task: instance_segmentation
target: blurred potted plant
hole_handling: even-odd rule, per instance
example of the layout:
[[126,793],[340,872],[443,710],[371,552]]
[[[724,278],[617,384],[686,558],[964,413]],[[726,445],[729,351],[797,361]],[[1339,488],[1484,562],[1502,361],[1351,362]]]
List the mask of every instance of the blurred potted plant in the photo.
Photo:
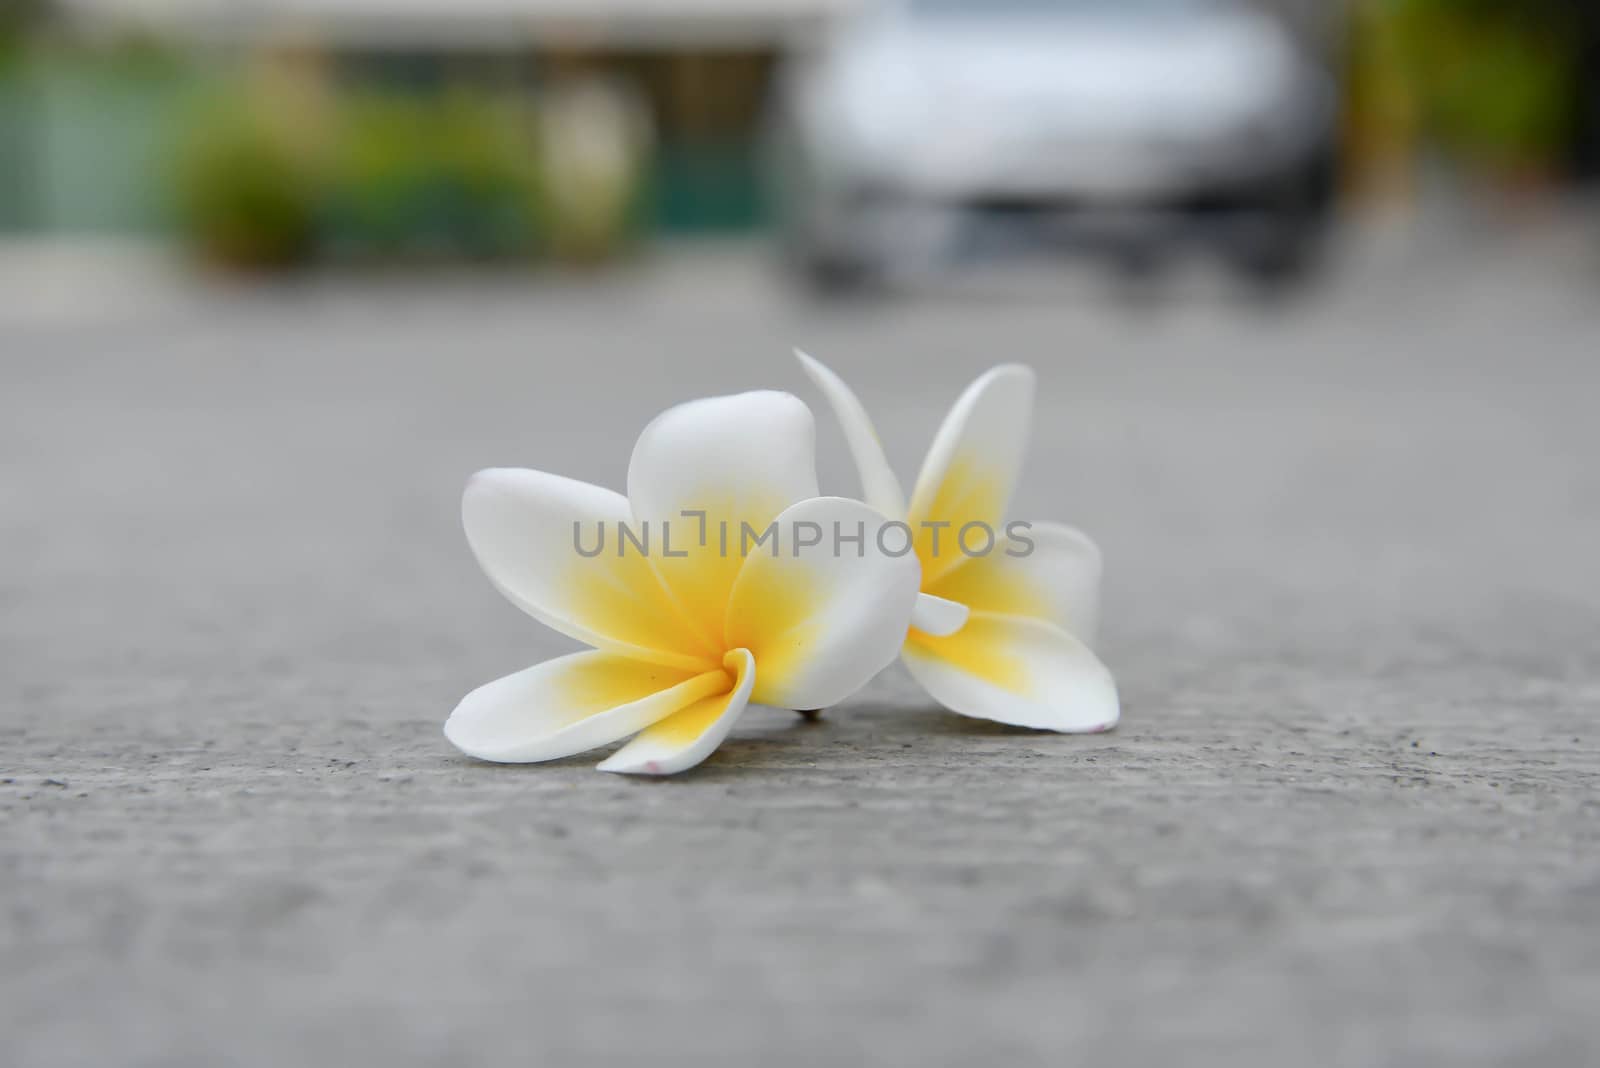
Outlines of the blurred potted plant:
[[178,155],[176,182],[178,223],[190,243],[205,260],[226,267],[248,269],[281,269],[306,263],[315,248],[318,187],[315,165],[247,94],[227,94],[192,121]]
[[180,215],[191,243],[209,260],[233,266],[263,268],[294,266],[321,252],[375,260],[516,257],[543,251],[570,262],[595,263],[625,249],[637,229],[649,129],[635,100],[606,83],[584,81],[556,89],[536,107],[523,100],[460,88],[439,94],[365,90],[314,107],[257,79],[247,90],[216,95],[220,101],[193,123],[178,168]]

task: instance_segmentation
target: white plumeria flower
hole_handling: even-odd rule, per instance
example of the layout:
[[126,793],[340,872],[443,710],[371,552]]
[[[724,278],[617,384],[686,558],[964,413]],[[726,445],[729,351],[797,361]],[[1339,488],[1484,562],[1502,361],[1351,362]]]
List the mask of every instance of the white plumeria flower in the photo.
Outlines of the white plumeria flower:
[[[1094,641],[1102,564],[1100,551],[1084,533],[1058,523],[1033,523],[1021,532],[1034,546],[1023,556],[1024,542],[1008,543],[1002,524],[1021,469],[1033,405],[1034,375],[1021,365],[998,366],[977,379],[955,403],[932,443],[908,504],[862,403],[836,373],[797,350],[803,368],[834,408],[860,475],[865,503],[892,518],[905,518],[922,566],[921,592],[901,660],[931,697],[954,712],[1013,725],[1072,733],[1105,731],[1117,724],[1121,710],[1113,676],[1085,643]],[[997,535],[991,552],[970,557],[957,543],[961,529],[977,522]]]
[[[849,696],[895,658],[917,597],[919,564],[876,551],[874,533],[885,520],[861,502],[817,496],[814,419],[804,403],[787,393],[755,392],[686,403],[661,414],[642,432],[630,460],[627,495],[533,470],[495,469],[474,475],[463,496],[463,521],[470,546],[492,583],[520,609],[594,649],[553,659],[483,686],[464,699],[445,724],[445,734],[461,751],[484,760],[516,763],[554,760],[637,735],[598,767],[606,771],[663,775],[688,769],[709,757],[750,702],[802,710],[822,708]],[[793,531],[811,523],[824,531],[866,529],[866,539],[842,553],[829,537],[802,553]],[[776,522],[780,545],[741,549],[744,523],[759,532]],[[645,551],[621,538],[620,523],[652,540]],[[601,530],[612,533],[602,552],[587,556]],[[726,552],[718,533],[730,530]]]

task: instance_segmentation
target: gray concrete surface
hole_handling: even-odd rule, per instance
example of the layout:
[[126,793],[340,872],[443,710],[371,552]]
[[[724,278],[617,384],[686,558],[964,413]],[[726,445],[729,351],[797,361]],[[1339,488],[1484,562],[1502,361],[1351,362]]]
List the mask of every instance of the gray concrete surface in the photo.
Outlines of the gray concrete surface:
[[[716,252],[669,258],[596,286],[577,280],[326,281],[259,292],[113,273],[121,296],[56,278],[44,313],[17,287],[0,324],[0,1062],[7,1065],[912,1064],[1578,1064],[1600,1060],[1600,419],[1600,274],[1573,238],[1494,238],[1357,256],[1321,294],[1267,311],[1202,278],[1128,305],[1077,274],[953,287],[883,308],[816,309],[783,296],[750,255]],[[993,360],[1026,359],[1041,371],[1040,425],[1017,514],[1075,521],[1101,538],[1109,560],[1104,653],[1122,681],[1125,721],[1108,737],[1064,738],[984,726],[927,707],[898,668],[816,726],[759,713],[704,767],[672,782],[635,782],[593,772],[594,757],[522,769],[477,765],[450,750],[438,728],[464,691],[567,647],[499,599],[477,572],[458,533],[457,493],[473,468],[524,463],[620,486],[635,432],[660,407],[708,391],[803,384],[786,351],[796,341],[830,360],[861,389],[905,473],[960,387]],[[832,425],[822,421],[827,486],[855,491]]]

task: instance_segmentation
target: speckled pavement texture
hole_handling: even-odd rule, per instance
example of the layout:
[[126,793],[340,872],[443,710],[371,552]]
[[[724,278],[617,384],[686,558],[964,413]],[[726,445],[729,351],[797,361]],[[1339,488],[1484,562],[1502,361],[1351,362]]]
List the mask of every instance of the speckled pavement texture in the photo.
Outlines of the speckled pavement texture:
[[[1495,238],[1493,245],[1357,257],[1318,294],[1265,310],[1210,282],[1117,302],[1091,276],[1030,274],[1015,285],[952,286],[880,307],[818,308],[782,295],[753,252],[665,257],[598,285],[565,279],[324,280],[257,291],[140,281],[150,292],[11,294],[0,328],[0,1061],[9,1066],[819,1064],[1575,1065],[1600,1061],[1600,280],[1592,256]],[[778,385],[814,400],[786,352],[804,343],[856,384],[906,477],[958,389],[992,361],[1025,360],[1042,376],[1035,446],[1015,514],[1076,522],[1102,541],[1109,563],[1102,651],[1123,687],[1124,722],[1106,737],[1059,737],[989,726],[929,708],[898,667],[818,724],[753,713],[707,765],[672,782],[632,781],[592,771],[601,753],[542,767],[481,766],[452,752],[439,725],[468,689],[570,647],[499,599],[475,568],[458,530],[458,491],[476,467],[527,464],[620,487],[635,433],[660,408],[705,393]],[[857,491],[830,416],[818,415],[825,489]]]

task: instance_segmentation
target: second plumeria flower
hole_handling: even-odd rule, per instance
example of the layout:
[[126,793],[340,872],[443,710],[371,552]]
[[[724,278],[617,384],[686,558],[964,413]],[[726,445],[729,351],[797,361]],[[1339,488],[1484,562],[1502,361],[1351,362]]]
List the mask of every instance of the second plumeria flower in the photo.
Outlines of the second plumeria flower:
[[1119,697],[1111,674],[1089,647],[1097,626],[1101,555],[1094,543],[1077,529],[1050,522],[1004,523],[1024,458],[1033,407],[1034,372],[1021,365],[998,366],[978,378],[955,403],[932,443],[908,504],[864,407],[843,380],[815,359],[797,352],[803,367],[834,408],[860,474],[865,502],[885,515],[905,521],[922,568],[922,593],[901,656],[909,671],[935,700],[957,713],[1014,725],[1073,733],[1107,731],[1120,719]]
[[603,770],[658,775],[683,771],[708,757],[750,703],[800,710],[822,708],[848,697],[895,658],[918,595],[919,567],[915,557],[896,558],[877,549],[874,533],[885,519],[860,502],[817,496],[813,417],[805,404],[787,393],[759,392],[695,401],[670,409],[647,426],[633,449],[626,494],[534,470],[494,469],[474,475],[463,497],[463,519],[469,544],[490,580],[512,602],[547,625],[592,647],[489,683],[465,697],[444,726],[448,739],[467,754],[496,762],[546,762],[635,736],[599,767]]

